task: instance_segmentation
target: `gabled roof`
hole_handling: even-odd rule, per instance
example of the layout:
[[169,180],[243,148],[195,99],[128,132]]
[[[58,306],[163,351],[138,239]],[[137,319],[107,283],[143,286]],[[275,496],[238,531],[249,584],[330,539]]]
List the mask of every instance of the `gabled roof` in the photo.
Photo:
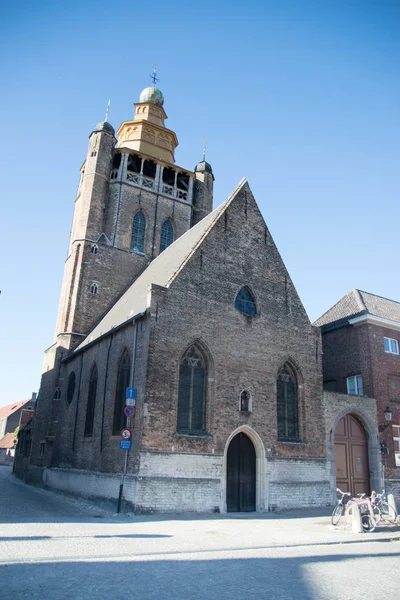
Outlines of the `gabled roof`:
[[4,437],[0,439],[0,449],[9,449],[14,447],[16,438],[14,434],[15,433],[9,433],[4,436]]
[[321,327],[325,330],[347,324],[350,319],[364,315],[369,315],[383,319],[400,323],[400,303],[398,302],[357,289],[353,289],[340,300],[319,318],[315,321],[314,325]]
[[0,408],[0,419],[3,419],[8,417],[21,408],[31,400],[32,399],[28,399],[26,400],[25,400],[10,404],[6,406]]
[[134,317],[144,313],[149,305],[149,285],[154,284],[168,288],[229,205],[235,197],[247,183],[246,178],[242,180],[228,199],[179,238],[150,263],[143,273],[139,276],[80,345],[76,348],[75,353],[114,329],[127,322]]

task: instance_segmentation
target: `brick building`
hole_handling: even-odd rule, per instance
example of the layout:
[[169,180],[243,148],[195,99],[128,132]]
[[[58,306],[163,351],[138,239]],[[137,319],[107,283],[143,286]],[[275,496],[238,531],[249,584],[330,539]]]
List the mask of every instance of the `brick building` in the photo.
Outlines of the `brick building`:
[[314,323],[321,327],[323,350],[323,376],[325,389],[362,398],[361,403],[368,397],[376,399],[379,430],[379,446],[381,451],[386,491],[394,493],[400,499],[400,356],[399,352],[400,334],[400,303],[359,290],[353,289]]
[[[320,329],[311,325],[246,180],[242,180],[229,198],[213,211],[213,172],[205,159],[192,171],[173,164],[177,135],[166,128],[162,93],[154,87],[143,90],[132,121],[124,122],[118,130],[118,143],[110,123],[100,123],[90,136],[88,155],[82,168],[58,314],[55,342],[46,352],[38,405],[33,426],[33,439],[28,477],[62,490],[116,500],[126,452],[120,449],[120,432],[127,424],[124,412],[126,386],[137,390],[132,447],[127,455],[127,472],[122,498],[137,511],[243,511],[330,504],[334,500],[335,480],[329,433],[346,408],[349,397],[334,394],[332,401],[323,397]],[[376,403],[373,399],[359,409],[374,436]],[[371,448],[374,478],[380,478],[375,455]]]

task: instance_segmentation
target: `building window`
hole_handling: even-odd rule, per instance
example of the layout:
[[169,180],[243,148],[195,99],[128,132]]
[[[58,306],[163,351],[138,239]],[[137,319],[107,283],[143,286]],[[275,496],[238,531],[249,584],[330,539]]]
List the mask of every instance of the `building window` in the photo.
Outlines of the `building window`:
[[97,294],[98,288],[97,284],[95,282],[93,283],[92,284],[90,288],[90,292],[93,294]]
[[250,393],[246,390],[241,391],[240,400],[240,411],[243,412],[251,412],[251,397]]
[[399,354],[399,350],[398,341],[394,339],[384,337],[384,346],[385,352],[395,354]]
[[180,363],[179,382],[178,413],[177,432],[197,434],[205,431],[206,382],[207,376],[205,359],[199,349],[195,346],[191,346]]
[[131,251],[142,253],[144,253],[145,236],[146,222],[144,214],[141,210],[134,216],[133,223],[131,241]]
[[45,455],[45,450],[46,442],[42,441],[44,442],[40,442],[39,451],[39,456],[42,457]]
[[67,401],[69,405],[72,401],[74,395],[76,380],[75,372],[71,372],[68,379],[67,394]]
[[279,373],[277,381],[277,419],[278,441],[299,441],[298,414],[298,394],[296,376],[287,362],[282,368]]
[[394,449],[395,465],[396,467],[400,467],[400,425],[393,425],[393,435]]
[[358,375],[359,376],[348,377],[346,381],[347,381],[347,393],[353,395],[363,396],[364,395],[363,388],[363,381],[362,376]]
[[174,235],[172,222],[168,218],[162,225],[161,231],[160,246],[160,253],[164,251],[168,246],[172,244]]
[[247,287],[243,287],[238,293],[235,300],[235,308],[241,312],[247,315],[256,315],[256,307],[255,300],[249,289]]
[[125,401],[126,397],[126,388],[129,387],[130,371],[130,359],[128,351],[125,349],[122,355],[119,363],[118,370],[116,390],[114,408],[112,435],[118,435],[122,429],[126,426],[126,418],[124,414]]
[[93,432],[93,428],[95,409],[98,376],[97,367],[95,363],[92,368],[90,376],[87,406],[86,414],[84,435],[88,437],[92,436]]
[[59,387],[57,387],[54,392],[54,394],[53,398],[56,400],[57,400],[61,398],[61,388]]
[[97,254],[98,252],[98,247],[95,243],[94,245],[92,245],[91,249],[91,253],[93,254]]

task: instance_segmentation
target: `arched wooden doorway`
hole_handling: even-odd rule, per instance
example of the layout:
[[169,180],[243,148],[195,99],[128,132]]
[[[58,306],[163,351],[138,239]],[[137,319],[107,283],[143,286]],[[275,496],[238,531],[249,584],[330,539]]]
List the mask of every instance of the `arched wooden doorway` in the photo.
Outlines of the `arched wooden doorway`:
[[227,512],[250,512],[256,510],[256,456],[254,446],[249,437],[240,431],[230,442],[227,454]]
[[359,493],[370,493],[369,465],[368,456],[368,445],[366,433],[360,421],[353,414],[346,414],[338,423],[335,432],[336,479],[336,485],[343,491],[348,491],[355,495]]

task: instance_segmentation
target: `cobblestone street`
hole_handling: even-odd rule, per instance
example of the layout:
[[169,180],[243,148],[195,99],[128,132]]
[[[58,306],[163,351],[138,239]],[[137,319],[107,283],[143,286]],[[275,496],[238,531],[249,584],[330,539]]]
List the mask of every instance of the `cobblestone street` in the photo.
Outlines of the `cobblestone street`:
[[89,502],[67,498],[48,491],[27,486],[12,476],[9,468],[3,466],[0,470],[0,598],[5,600],[24,599],[55,599],[119,598],[126,596],[141,599],[195,599],[225,600],[235,597],[252,597],[281,599],[350,600],[366,597],[370,599],[398,598],[400,586],[399,562],[400,548],[400,527],[377,528],[372,534],[357,535],[342,527],[335,529],[330,525],[329,511],[292,511],[279,514],[257,515],[253,514],[166,516],[119,515]]

